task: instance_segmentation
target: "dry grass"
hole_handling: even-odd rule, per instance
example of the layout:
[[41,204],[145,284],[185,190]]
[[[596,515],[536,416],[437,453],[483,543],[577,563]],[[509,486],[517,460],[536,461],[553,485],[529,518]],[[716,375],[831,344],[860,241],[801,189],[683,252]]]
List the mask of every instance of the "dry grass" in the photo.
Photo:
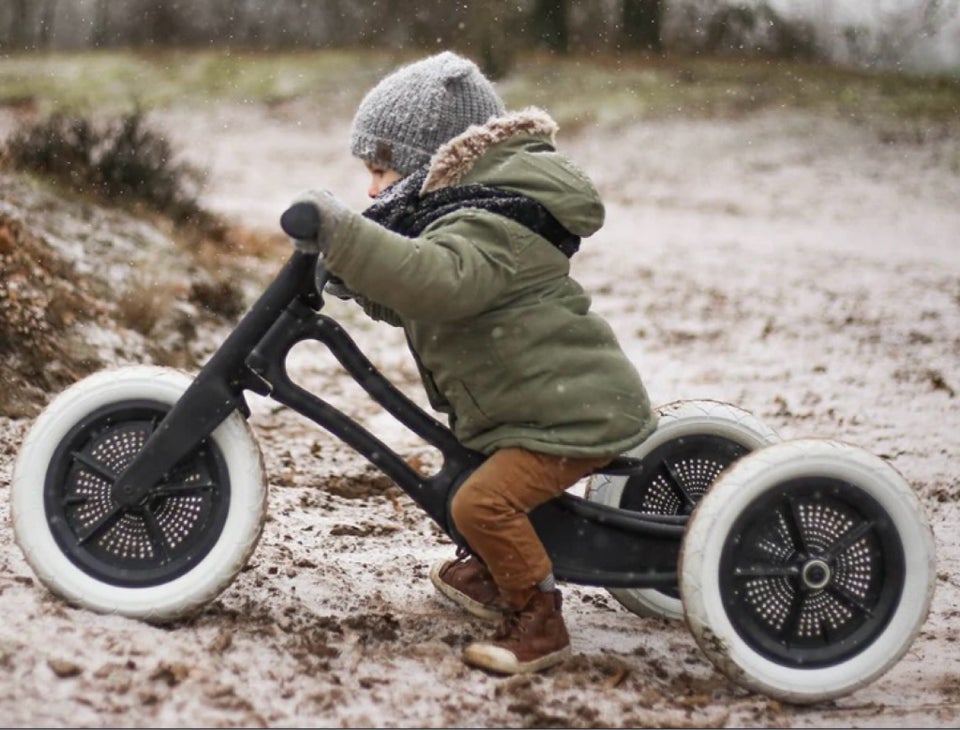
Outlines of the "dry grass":
[[25,415],[34,411],[36,396],[58,388],[98,367],[101,363],[84,352],[75,352],[66,347],[61,333],[80,322],[93,320],[103,315],[104,308],[89,282],[51,252],[42,240],[28,233],[22,222],[0,213],[0,414]]
[[175,285],[171,282],[151,280],[145,273],[140,272],[131,277],[129,286],[116,298],[116,319],[119,324],[143,335],[149,337],[155,333],[171,306],[182,294],[182,285]]

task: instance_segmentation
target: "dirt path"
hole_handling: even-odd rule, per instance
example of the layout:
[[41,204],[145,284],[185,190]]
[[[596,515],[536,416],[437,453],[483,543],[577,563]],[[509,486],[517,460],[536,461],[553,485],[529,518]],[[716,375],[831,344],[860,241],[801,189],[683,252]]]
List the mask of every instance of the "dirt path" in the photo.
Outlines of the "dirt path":
[[[716,673],[682,625],[630,615],[603,590],[565,586],[565,601],[576,656],[548,675],[500,679],[464,668],[457,656],[464,643],[488,631],[435,596],[426,577],[430,564],[452,552],[449,544],[399,491],[350,451],[298,417],[255,399],[253,421],[270,472],[270,519],[251,563],[222,595],[195,618],[166,628],[70,608],[39,587],[12,541],[6,499],[0,510],[0,725],[226,726],[249,725],[414,726],[664,726],[955,727],[960,721],[958,629],[960,602],[957,455],[960,451],[960,144],[954,134],[912,144],[852,122],[767,114],[739,121],[652,122],[559,140],[597,181],[608,202],[608,225],[575,258],[575,275],[595,294],[594,307],[609,317],[658,403],[705,396],[750,409],[787,438],[813,435],[847,440],[891,460],[922,498],[937,539],[938,581],[931,617],[909,654],[880,680],[846,698],[810,707],[790,707],[743,690]],[[224,106],[214,113],[166,112],[162,119],[191,158],[211,169],[208,202],[250,225],[270,227],[289,200],[305,187],[327,186],[361,208],[364,177],[343,150],[347,123],[297,111]],[[324,353],[306,346],[294,352],[291,369],[408,456],[430,465],[436,454],[367,403]],[[415,370],[397,332],[365,321],[343,303],[330,304],[378,367],[421,403]],[[0,485],[8,485],[14,454],[28,422],[2,421]]]

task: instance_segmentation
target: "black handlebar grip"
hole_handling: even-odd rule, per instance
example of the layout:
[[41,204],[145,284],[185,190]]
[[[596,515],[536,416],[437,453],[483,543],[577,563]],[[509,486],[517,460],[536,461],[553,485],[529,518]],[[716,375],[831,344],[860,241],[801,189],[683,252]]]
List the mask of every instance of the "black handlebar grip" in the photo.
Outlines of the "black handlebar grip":
[[280,225],[287,235],[294,239],[311,241],[316,239],[320,229],[320,214],[316,205],[307,201],[295,203],[281,214]]

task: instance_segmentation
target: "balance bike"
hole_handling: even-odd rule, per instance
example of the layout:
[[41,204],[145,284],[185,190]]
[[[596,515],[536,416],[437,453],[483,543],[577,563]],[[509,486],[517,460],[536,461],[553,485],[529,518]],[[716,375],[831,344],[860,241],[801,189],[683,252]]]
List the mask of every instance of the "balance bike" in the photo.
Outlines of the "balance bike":
[[[19,451],[11,487],[11,510],[16,540],[40,581],[57,596],[79,607],[157,622],[171,621],[200,609],[229,585],[254,552],[266,517],[266,478],[259,448],[248,422],[247,390],[300,412],[361,454],[391,479],[458,545],[467,546],[449,517],[452,494],[485,457],[460,445],[449,429],[422,410],[381,375],[337,322],[322,312],[327,273],[318,257],[296,249],[272,282],[194,379],[172,369],[134,366],[95,373],[60,393],[35,421]],[[751,414],[730,404],[703,400],[674,403],[660,408],[659,427],[645,442],[591,476],[584,498],[566,492],[529,514],[553,562],[557,580],[606,588],[626,609],[641,615],[685,620],[704,653],[732,682],[785,701],[805,704],[845,695],[879,678],[907,651],[927,616],[935,582],[933,538],[916,497],[904,479],[886,462],[850,445],[823,439],[784,441]],[[291,348],[304,341],[321,341],[372,399],[442,454],[442,466],[434,475],[423,476],[360,424],[291,380],[284,365]],[[282,226],[293,239],[312,240],[317,230],[316,209],[300,203],[283,214]]]

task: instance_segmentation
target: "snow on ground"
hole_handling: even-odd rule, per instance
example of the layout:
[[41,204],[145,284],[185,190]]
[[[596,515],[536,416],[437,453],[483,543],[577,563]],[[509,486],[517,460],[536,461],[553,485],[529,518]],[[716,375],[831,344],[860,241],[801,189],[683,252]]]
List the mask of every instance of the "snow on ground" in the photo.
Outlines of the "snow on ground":
[[[560,143],[596,180],[608,203],[608,223],[574,258],[574,275],[594,293],[594,307],[609,318],[658,403],[695,398],[721,399],[747,408],[786,437],[819,436],[847,441],[889,459],[921,497],[937,538],[938,580],[930,618],[909,653],[881,679],[845,698],[809,707],[790,707],[738,688],[713,669],[683,625],[631,615],[602,589],[564,586],[566,610],[576,656],[547,675],[501,679],[467,668],[457,658],[465,643],[489,630],[435,596],[426,575],[432,563],[451,554],[450,543],[394,488],[348,449],[302,418],[255,397],[251,422],[263,449],[270,480],[269,520],[252,561],[231,586],[196,617],[164,628],[69,607],[40,587],[13,541],[6,499],[0,506],[0,725],[216,726],[811,726],[956,726],[960,719],[956,617],[960,614],[958,475],[960,438],[960,143],[955,132],[918,143],[891,139],[867,124],[794,113],[767,113],[735,120],[650,121],[559,136]],[[207,204],[248,225],[272,230],[284,206],[306,187],[329,187],[358,209],[364,205],[362,169],[346,153],[347,121],[306,109],[226,105],[202,112],[171,109],[160,116],[176,143],[210,171]],[[293,377],[324,394],[405,455],[431,463],[432,451],[366,401],[319,346],[298,347],[290,358]],[[423,404],[414,368],[398,331],[364,320],[345,302],[328,306],[393,382]],[[0,485],[6,486],[28,421],[0,421]]]

